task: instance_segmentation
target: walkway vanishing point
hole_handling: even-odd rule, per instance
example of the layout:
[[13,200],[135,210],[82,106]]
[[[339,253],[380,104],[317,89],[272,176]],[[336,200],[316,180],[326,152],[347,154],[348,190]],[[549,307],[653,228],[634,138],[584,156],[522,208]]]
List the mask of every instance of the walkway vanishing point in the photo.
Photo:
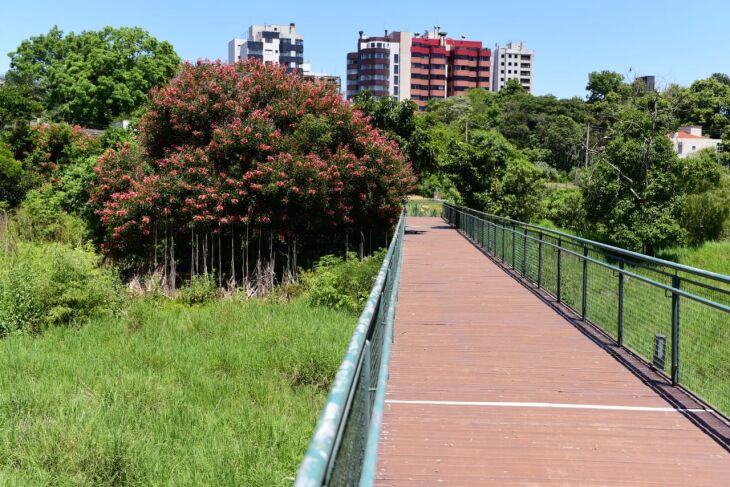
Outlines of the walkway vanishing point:
[[522,284],[439,218],[408,217],[385,408],[378,453],[377,486],[452,485],[642,485],[669,486],[730,485],[730,437],[726,423],[676,388],[671,388],[648,368],[611,345],[602,335],[561,308],[550,298]]

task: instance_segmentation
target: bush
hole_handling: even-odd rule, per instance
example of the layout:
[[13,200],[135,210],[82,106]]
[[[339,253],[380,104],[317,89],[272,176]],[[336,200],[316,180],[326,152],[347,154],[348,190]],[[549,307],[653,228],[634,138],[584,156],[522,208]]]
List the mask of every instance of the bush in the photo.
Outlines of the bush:
[[99,266],[99,257],[89,250],[77,249],[58,243],[36,243],[20,242],[12,250],[6,249],[2,255],[3,264],[0,270],[0,334],[22,331],[37,333],[50,326],[61,326],[76,323],[98,313],[115,311],[122,302],[117,277],[110,269]]
[[21,182],[23,173],[21,163],[15,160],[11,151],[4,145],[0,141],[0,202],[5,202],[11,207],[16,205],[23,197],[23,190]]
[[212,301],[218,297],[218,290],[216,281],[214,275],[209,273],[193,276],[189,283],[178,291],[176,298],[179,302],[189,305],[200,304],[204,304]]
[[68,244],[74,246],[80,245],[87,241],[88,235],[86,224],[80,217],[68,213],[62,209],[64,193],[55,191],[48,185],[40,189],[30,191],[14,216],[11,220],[13,232],[22,240],[32,242],[55,242]]
[[586,223],[586,213],[584,205],[583,197],[579,189],[567,188],[557,188],[552,191],[546,199],[546,215],[548,219],[558,227],[581,232],[585,229]]
[[302,275],[302,279],[308,290],[310,304],[325,306],[338,310],[343,310],[356,313],[361,311],[366,302],[386,252],[382,250],[360,261],[354,253],[349,253],[347,259],[332,255],[323,256],[316,265],[313,271]]

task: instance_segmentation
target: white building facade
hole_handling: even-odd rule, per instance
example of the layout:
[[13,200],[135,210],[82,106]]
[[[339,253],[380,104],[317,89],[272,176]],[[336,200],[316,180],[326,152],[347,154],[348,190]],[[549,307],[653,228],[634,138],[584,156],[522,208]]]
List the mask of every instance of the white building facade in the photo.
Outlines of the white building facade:
[[248,59],[257,59],[266,64],[278,64],[286,67],[288,71],[302,72],[304,43],[303,35],[297,34],[295,23],[287,25],[250,25],[247,39],[235,38],[228,43],[228,62],[232,63]]
[[491,77],[494,91],[500,91],[510,79],[516,79],[528,92],[532,93],[534,86],[534,60],[535,54],[533,50],[528,48],[526,42],[510,42],[503,46],[496,44],[492,64],[492,73]]
[[675,151],[680,158],[685,158],[704,149],[711,148],[717,151],[720,147],[721,139],[713,139],[702,135],[702,126],[686,126],[680,127],[679,131],[669,135],[669,137],[672,142]]

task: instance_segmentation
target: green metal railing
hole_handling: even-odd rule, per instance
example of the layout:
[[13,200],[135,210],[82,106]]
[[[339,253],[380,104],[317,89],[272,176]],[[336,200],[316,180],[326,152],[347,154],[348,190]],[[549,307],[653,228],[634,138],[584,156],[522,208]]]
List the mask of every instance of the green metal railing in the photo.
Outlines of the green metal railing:
[[405,228],[405,215],[402,214],[385,258],[342,363],[339,368],[307,451],[299,469],[295,485],[301,487],[372,485],[375,477],[377,449],[383,414],[390,352],[393,334],[393,323],[397,298],[403,239]]
[[618,343],[643,359],[669,378],[674,385],[680,385],[726,416],[730,416],[730,277],[670,262],[541,227],[445,203],[443,217],[473,242],[499,261],[550,294],[599,328]]

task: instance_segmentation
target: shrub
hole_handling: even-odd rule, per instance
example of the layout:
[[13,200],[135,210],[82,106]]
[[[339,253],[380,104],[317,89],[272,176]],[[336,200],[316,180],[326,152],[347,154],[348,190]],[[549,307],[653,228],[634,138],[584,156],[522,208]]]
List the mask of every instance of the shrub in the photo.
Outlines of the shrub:
[[557,227],[582,232],[585,228],[586,213],[582,194],[579,189],[567,188],[555,188],[548,196],[546,200],[546,215],[549,220],[554,223]]
[[2,256],[4,264],[0,270],[0,334],[22,331],[37,333],[50,326],[69,325],[86,319],[95,314],[117,310],[121,302],[118,280],[112,270],[99,266],[99,257],[93,252],[57,243],[36,243],[20,242],[11,250],[5,250]]
[[218,290],[216,281],[214,275],[209,273],[193,276],[189,283],[177,291],[176,299],[180,302],[189,305],[200,304],[204,304],[212,301],[218,297]]
[[347,259],[332,255],[328,255],[321,258],[312,272],[303,274],[302,278],[308,290],[309,299],[311,304],[325,306],[338,310],[344,310],[355,313],[360,312],[364,306],[372,287],[385,255],[386,250],[382,250],[360,261],[354,253],[349,253]]
[[4,145],[0,141],[0,202],[5,202],[11,207],[16,205],[23,197],[23,190],[21,182],[22,178],[22,167],[21,163],[15,160],[11,151]]
[[62,208],[64,193],[55,191],[47,185],[40,189],[30,191],[12,219],[11,218],[13,232],[22,240],[33,242],[57,242],[77,246],[87,241],[87,227],[83,220],[79,217],[66,212]]

